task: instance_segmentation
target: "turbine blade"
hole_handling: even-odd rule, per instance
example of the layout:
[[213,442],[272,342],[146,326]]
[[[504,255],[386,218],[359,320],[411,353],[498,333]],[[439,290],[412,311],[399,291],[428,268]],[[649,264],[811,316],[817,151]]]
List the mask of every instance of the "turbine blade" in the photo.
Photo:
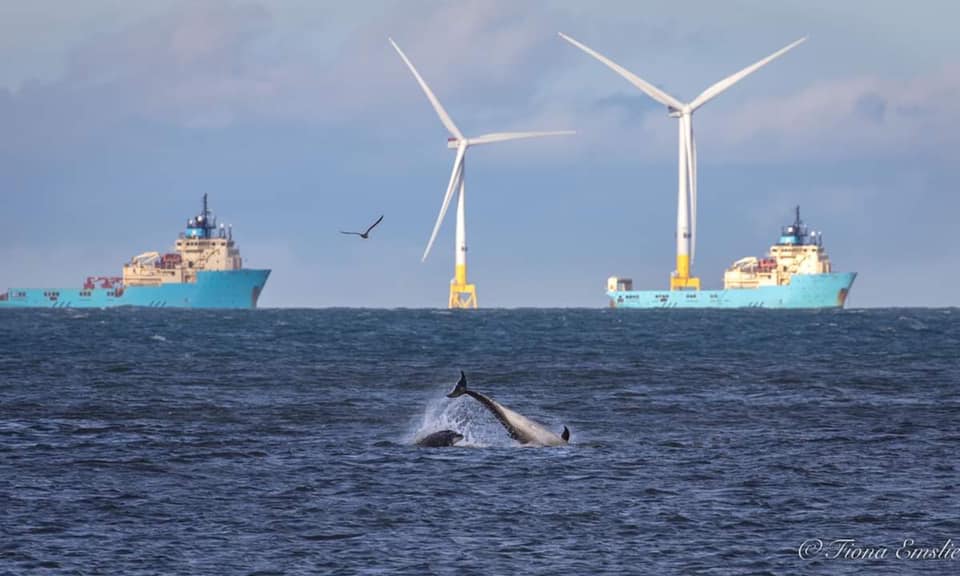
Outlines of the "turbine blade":
[[420,75],[412,63],[405,54],[391,38],[387,38],[391,43],[413,74],[435,110],[441,121],[451,134],[459,140],[463,140],[463,136],[430,88]]
[[743,69],[712,85],[704,91],[694,100],[690,104],[691,110],[695,110],[707,102],[723,92],[742,79],[805,41],[807,37],[803,37],[761,60]]
[[563,131],[520,132],[506,132],[485,134],[478,137],[469,139],[470,145],[479,144],[484,144],[503,141],[544,137],[570,135],[576,134],[576,132],[571,130]]
[[450,179],[446,193],[444,197],[440,211],[425,251],[422,257],[422,261],[425,261],[431,249],[447,210],[454,191],[457,189],[462,175],[461,168],[467,145],[465,141],[461,141],[457,148],[457,152]]
[[561,32],[559,35],[565,40],[598,60],[619,74],[650,97],[668,107],[673,108],[680,109],[684,106],[682,102],[632,73],[601,54]]

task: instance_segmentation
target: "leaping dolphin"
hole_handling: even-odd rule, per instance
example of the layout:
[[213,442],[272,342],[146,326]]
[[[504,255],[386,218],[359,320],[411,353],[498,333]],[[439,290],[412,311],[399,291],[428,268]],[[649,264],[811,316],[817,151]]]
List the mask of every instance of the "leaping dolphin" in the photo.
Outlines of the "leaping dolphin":
[[454,389],[446,397],[455,398],[465,394],[471,396],[482,404],[497,418],[507,431],[511,438],[523,444],[542,446],[558,446],[567,444],[570,436],[569,430],[564,425],[563,432],[559,435],[547,429],[542,425],[527,418],[509,409],[483,394],[467,389],[467,381],[464,373],[461,369],[461,376]]

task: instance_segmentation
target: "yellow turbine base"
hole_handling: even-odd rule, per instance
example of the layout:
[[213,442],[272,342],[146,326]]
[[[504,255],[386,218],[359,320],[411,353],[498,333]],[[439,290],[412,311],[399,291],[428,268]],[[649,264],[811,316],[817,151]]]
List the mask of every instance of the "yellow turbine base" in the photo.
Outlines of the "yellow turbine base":
[[690,259],[688,254],[677,254],[676,259],[676,269],[674,275],[680,278],[686,278],[690,277]]
[[670,280],[670,290],[700,290],[701,287],[699,278],[695,277],[688,277],[672,276]]
[[676,271],[671,278],[670,287],[671,290],[700,290],[700,278],[690,276],[690,262],[689,255],[683,254],[677,254],[677,266]]
[[470,308],[475,309],[478,307],[476,293],[476,289],[474,284],[460,284],[452,283],[450,286],[449,309],[462,308]]

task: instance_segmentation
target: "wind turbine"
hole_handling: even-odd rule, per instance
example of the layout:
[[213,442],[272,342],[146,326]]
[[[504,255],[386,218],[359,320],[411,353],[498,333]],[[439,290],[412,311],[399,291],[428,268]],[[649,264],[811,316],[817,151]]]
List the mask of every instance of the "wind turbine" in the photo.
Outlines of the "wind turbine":
[[491,133],[469,138],[465,137],[454,123],[432,91],[411,62],[393,39],[388,39],[409,68],[429,100],[440,119],[451,135],[448,139],[448,148],[456,150],[455,160],[447,189],[443,199],[439,214],[422,258],[424,262],[430,252],[455,190],[459,189],[457,208],[455,259],[455,275],[450,285],[449,308],[477,308],[476,285],[467,283],[466,254],[467,249],[465,226],[465,189],[464,180],[466,151],[471,146],[511,140],[575,134],[573,131],[529,132],[507,132]]
[[677,267],[671,278],[671,290],[684,289],[700,290],[700,279],[690,275],[695,250],[696,234],[697,182],[696,151],[692,122],[693,112],[744,78],[805,41],[806,37],[799,39],[759,61],[711,85],[692,101],[684,103],[632,73],[603,55],[563,33],[558,33],[563,39],[595,58],[616,72],[653,99],[667,107],[670,116],[679,119],[678,205],[677,236]]

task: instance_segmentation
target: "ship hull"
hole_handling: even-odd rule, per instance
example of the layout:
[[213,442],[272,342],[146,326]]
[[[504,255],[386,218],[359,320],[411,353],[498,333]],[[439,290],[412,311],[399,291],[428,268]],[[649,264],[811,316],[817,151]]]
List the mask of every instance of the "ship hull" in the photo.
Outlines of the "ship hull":
[[127,306],[138,307],[247,309],[256,308],[259,297],[271,270],[242,269],[222,271],[198,271],[196,282],[150,286],[133,286],[121,288],[67,289],[10,289],[0,301],[0,308],[101,308]]
[[717,308],[817,309],[822,308],[843,308],[850,289],[856,277],[856,273],[826,273],[813,275],[793,275],[790,285],[776,286],[765,286],[752,289],[688,290],[609,291],[610,306],[620,308],[698,308],[702,309]]

